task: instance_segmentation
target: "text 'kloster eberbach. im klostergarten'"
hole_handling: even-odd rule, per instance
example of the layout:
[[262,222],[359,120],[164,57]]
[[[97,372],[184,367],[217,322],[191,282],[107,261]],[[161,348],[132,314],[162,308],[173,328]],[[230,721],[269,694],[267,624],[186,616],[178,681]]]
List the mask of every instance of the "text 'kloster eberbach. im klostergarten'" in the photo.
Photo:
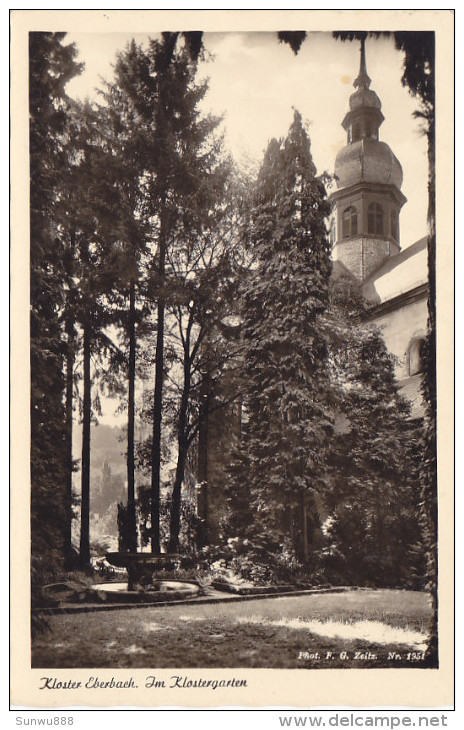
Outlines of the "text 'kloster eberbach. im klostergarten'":
[[[145,688],[149,689],[178,688],[208,688],[214,690],[220,688],[232,688],[247,687],[247,680],[234,678],[228,679],[192,679],[187,676],[173,675],[168,680],[160,679],[153,675],[148,675],[145,680]],[[126,680],[117,680],[113,677],[109,680],[103,680],[98,677],[91,676],[86,682],[69,679],[65,680],[60,680],[55,677],[43,677],[40,679],[41,685],[38,689],[55,689],[59,690],[68,689],[138,689],[138,685],[133,677]]]

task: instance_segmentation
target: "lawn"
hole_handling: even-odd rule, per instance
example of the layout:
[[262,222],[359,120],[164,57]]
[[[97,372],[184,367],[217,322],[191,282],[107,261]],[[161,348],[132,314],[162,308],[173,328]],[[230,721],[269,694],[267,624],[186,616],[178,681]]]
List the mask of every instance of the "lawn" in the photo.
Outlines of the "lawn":
[[[50,630],[33,640],[32,667],[225,667],[312,668],[410,666],[426,666],[421,654],[426,647],[431,615],[429,598],[426,593],[408,591],[363,589],[341,593],[258,599],[243,602],[177,605],[55,616],[50,619]],[[389,652],[395,652],[395,658],[389,657]]]

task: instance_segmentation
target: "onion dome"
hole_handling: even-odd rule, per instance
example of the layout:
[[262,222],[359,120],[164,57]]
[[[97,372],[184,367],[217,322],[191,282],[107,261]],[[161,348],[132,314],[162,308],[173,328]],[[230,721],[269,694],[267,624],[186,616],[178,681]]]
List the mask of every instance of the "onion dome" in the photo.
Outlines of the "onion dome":
[[400,190],[403,180],[403,174],[401,165],[389,146],[385,143],[375,139],[362,138],[356,142],[350,143],[339,151],[336,158],[334,170],[338,188],[344,188],[359,183],[375,183],[395,185]]

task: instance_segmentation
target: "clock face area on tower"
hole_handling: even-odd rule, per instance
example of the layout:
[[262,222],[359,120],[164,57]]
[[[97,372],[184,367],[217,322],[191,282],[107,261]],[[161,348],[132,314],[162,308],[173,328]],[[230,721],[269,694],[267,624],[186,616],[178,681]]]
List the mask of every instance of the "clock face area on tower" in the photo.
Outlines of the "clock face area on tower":
[[400,249],[399,232],[399,213],[406,200],[401,190],[403,175],[400,163],[388,145],[379,139],[379,129],[384,119],[381,109],[381,101],[375,92],[370,89],[371,80],[367,73],[364,41],[361,41],[360,71],[354,83],[356,90],[349,99],[349,109],[342,123],[347,135],[347,143],[337,154],[334,171],[337,189],[330,197],[332,208],[330,227],[334,260],[339,262],[361,283],[390,257],[398,253]]

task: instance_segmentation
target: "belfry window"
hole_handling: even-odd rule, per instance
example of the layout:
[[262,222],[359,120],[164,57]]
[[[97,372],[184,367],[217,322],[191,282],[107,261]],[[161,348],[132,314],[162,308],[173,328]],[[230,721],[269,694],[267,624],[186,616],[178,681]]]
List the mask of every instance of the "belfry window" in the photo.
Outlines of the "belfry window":
[[358,217],[356,208],[353,205],[344,210],[343,217],[343,238],[349,238],[357,235],[358,230],[357,221]]
[[368,233],[376,235],[383,235],[384,231],[383,208],[377,203],[371,203],[368,207]]

